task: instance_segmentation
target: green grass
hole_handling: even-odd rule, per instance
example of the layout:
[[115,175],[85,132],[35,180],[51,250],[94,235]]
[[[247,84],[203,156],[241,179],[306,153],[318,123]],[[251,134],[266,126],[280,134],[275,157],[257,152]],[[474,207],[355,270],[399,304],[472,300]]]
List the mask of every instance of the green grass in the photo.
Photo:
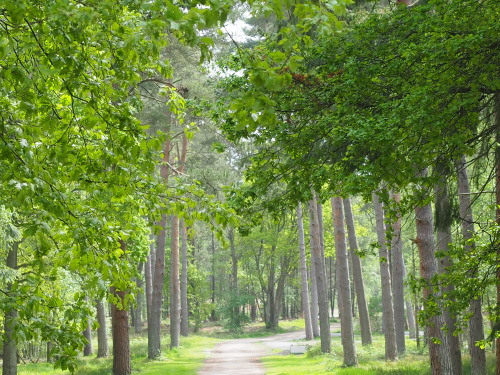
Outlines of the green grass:
[[[304,355],[270,356],[262,359],[265,366],[267,375],[298,375],[303,374],[326,375],[430,375],[428,354],[426,349],[417,348],[414,340],[407,340],[407,353],[395,362],[386,362],[384,358],[385,353],[383,336],[377,334],[373,339],[373,345],[363,347],[360,342],[356,342],[356,347],[359,366],[350,368],[343,367],[343,354],[339,336],[332,339],[332,350],[330,355],[316,354],[320,352],[319,345],[312,348],[309,353]],[[464,374],[470,374],[470,359],[464,354],[463,362]],[[494,358],[492,354],[488,354],[488,373],[494,373]]]
[[[312,348],[306,355],[275,355],[263,358],[267,375],[399,375],[429,375],[429,360],[426,348],[417,348],[414,340],[407,340],[407,353],[396,362],[385,362],[384,336],[379,334],[373,336],[373,345],[362,347],[360,340],[356,341],[356,347],[359,364],[356,368],[346,368],[342,366],[343,355],[340,337],[333,337],[331,354],[325,355],[320,353],[319,344]],[[181,338],[182,347],[172,350],[168,350],[169,338],[167,334],[163,338],[163,358],[153,361],[147,360],[147,337],[133,336],[131,340],[131,351],[133,374],[142,375],[161,375],[165,374],[188,375],[194,375],[201,366],[206,354],[206,350],[211,348],[221,338],[255,338],[302,329],[304,324],[303,320],[280,321],[280,328],[276,330],[268,330],[262,323],[250,325],[244,333],[230,333],[223,331],[221,327],[213,325],[209,327],[201,335],[195,335],[185,338]],[[107,375],[111,374],[112,363],[110,358],[106,359],[98,359],[94,356],[89,358],[79,358],[79,368],[75,375]],[[69,375],[68,371],[55,370],[51,364],[43,363],[18,366],[18,375]],[[494,373],[495,361],[491,349],[488,353],[488,373]],[[464,374],[470,374],[470,359],[464,354]]]
[[[169,373],[180,375],[190,375],[195,374],[197,370],[201,366],[206,355],[205,351],[214,345],[218,341],[212,338],[197,336],[192,336],[185,338],[181,338],[182,347],[171,350],[167,348],[169,341],[168,335],[162,339],[164,345],[163,350],[163,357],[156,361],[147,360],[147,338],[143,337],[135,337],[131,338],[131,357],[133,374],[142,375],[162,375]],[[77,375],[107,375],[111,374],[112,362],[111,358],[99,359],[93,356],[88,358],[80,358],[79,363],[79,369],[74,373]],[[33,374],[68,375],[69,371],[55,370],[52,364],[45,363],[18,365],[18,375],[29,375]]]

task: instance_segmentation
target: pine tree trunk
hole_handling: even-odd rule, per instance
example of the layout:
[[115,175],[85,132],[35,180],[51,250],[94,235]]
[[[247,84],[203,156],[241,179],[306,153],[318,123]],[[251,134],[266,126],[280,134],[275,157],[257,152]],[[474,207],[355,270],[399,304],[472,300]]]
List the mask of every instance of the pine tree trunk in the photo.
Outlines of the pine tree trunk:
[[187,293],[188,285],[188,267],[187,244],[187,229],[185,223],[183,219],[181,219],[180,225],[182,244],[181,250],[182,254],[181,286],[181,332],[180,332],[182,336],[188,336],[189,332],[189,318],[188,297]]
[[[151,290],[152,288],[151,303],[151,311],[148,322],[148,359],[157,359],[161,354],[161,326],[164,280],[165,264],[166,230],[167,216],[163,214],[161,220],[158,224],[161,228],[156,237],[156,247],[154,261],[151,265],[152,281]],[[166,187],[168,185],[170,153],[170,141],[167,137],[163,159],[163,163],[160,168],[160,174],[163,179]]]
[[326,291],[326,280],[324,266],[324,261],[322,260],[320,239],[318,215],[317,212],[317,203],[314,196],[310,203],[310,211],[312,235],[313,240],[312,247],[312,254],[315,265],[317,290],[318,292],[318,307],[320,323],[320,329],[321,349],[323,353],[329,353],[331,346],[331,340],[329,316],[328,299]]
[[[445,161],[438,161],[436,166],[440,179],[439,184],[435,188],[436,225],[437,233],[437,250],[446,254],[449,250],[449,244],[453,242],[451,231],[452,219],[452,213],[451,200],[448,192],[448,188],[446,178],[449,174],[449,170]],[[447,336],[447,340],[442,343],[440,348],[443,354],[449,353],[452,369],[452,374],[457,375],[462,375],[462,370],[461,349],[458,335],[453,334],[458,328],[455,314],[447,308],[443,308],[443,318],[448,330],[442,334]],[[439,274],[445,277],[448,269],[453,265],[449,254],[438,258],[438,270]],[[442,288],[442,295],[452,295],[454,289],[453,285],[444,285]]]
[[[215,235],[212,231],[211,238],[211,260],[212,264],[210,265],[212,266],[211,273],[212,273],[210,277],[211,279],[211,300],[212,306],[216,307],[215,306],[215,294],[216,290],[215,273]],[[212,309],[211,314],[211,320],[214,321],[216,320],[215,311],[215,309]]]
[[[87,318],[87,324],[83,334],[87,342],[85,346],[84,345],[83,356],[90,356],[93,354],[92,341],[92,331],[91,322],[90,318]],[[85,296],[85,300],[88,304],[89,299],[88,296]]]
[[361,331],[362,345],[368,345],[372,344],[372,340],[371,327],[366,297],[364,289],[364,285],[361,262],[360,258],[357,254],[358,247],[355,228],[350,199],[348,198],[343,200],[346,224],[348,232],[349,245],[352,262],[354,286],[356,291],[360,325]]
[[[235,245],[234,238],[234,228],[230,228],[228,232],[228,236],[230,245],[231,255],[231,296],[235,296],[239,295],[238,286],[238,258]],[[233,306],[233,312],[234,316],[238,316],[239,312],[239,305]]]
[[150,252],[147,257],[145,265],[144,273],[145,285],[146,313],[146,319],[149,327],[152,305],[152,295],[153,273],[153,267],[154,263],[153,259],[155,254],[155,249],[154,236],[152,233],[150,236],[151,241],[150,246]]
[[379,252],[382,294],[383,316],[383,321],[385,341],[385,359],[389,361],[394,361],[398,359],[394,314],[392,288],[391,278],[389,264],[389,256],[386,244],[385,228],[383,208],[380,202],[378,194],[374,193],[373,196],[373,201],[376,217],[377,234],[379,247]]
[[[11,307],[5,312],[4,319],[4,327],[3,348],[2,357],[3,361],[2,368],[2,375],[17,375],[17,341],[15,337],[14,331],[18,318],[18,312],[15,308]],[[6,261],[6,267],[13,269],[18,269],[18,252],[19,242],[13,242],[10,246]],[[12,294],[12,285],[10,282],[7,286],[7,292]]]
[[[396,339],[398,354],[402,355],[406,352],[405,336],[404,291],[404,281],[403,277],[404,273],[403,248],[403,242],[401,234],[401,216],[398,212],[396,217],[392,225],[392,229],[391,250],[393,259],[392,276],[393,299]],[[398,205],[401,199],[399,193],[392,193],[391,197]]]
[[[496,202],[496,221],[497,225],[500,225],[500,91],[496,91],[494,95],[495,126],[496,130],[495,166],[496,174],[495,188],[496,192],[495,196]],[[496,281],[496,313],[495,324],[497,327],[500,323],[500,245],[497,249],[497,258]],[[497,334],[495,341],[496,347],[496,374],[500,375],[500,335]]]
[[111,310],[112,326],[113,350],[113,369],[112,371],[113,375],[131,375],[131,369],[130,347],[129,336],[129,325],[127,308],[122,306],[125,300],[126,293],[123,291],[117,291],[113,286],[111,289],[111,294],[115,296],[119,300],[118,307],[116,304],[112,304]]
[[142,261],[138,266],[138,275],[139,275],[136,279],[136,284],[139,289],[136,296],[135,319],[135,323],[134,327],[135,329],[135,333],[142,333],[142,311],[143,307],[142,298],[142,294],[143,280],[141,275],[144,267],[144,263]]
[[325,275],[325,280],[327,280],[325,256],[324,239],[323,217],[323,215],[322,204],[319,202],[317,194],[315,194],[315,198],[317,203],[318,225],[319,231],[320,246],[321,254],[321,259],[323,263],[323,267]]
[[303,217],[301,203],[299,203],[297,209],[297,215],[298,231],[299,241],[300,261],[301,287],[302,309],[305,321],[305,328],[306,340],[312,340],[313,336],[311,320],[311,315],[309,297],[309,292],[307,276],[307,269],[305,249],[305,243],[303,221]]
[[[477,341],[484,341],[484,325],[482,313],[481,300],[478,296],[471,301],[469,312],[471,316],[469,322],[469,350],[471,358],[471,373],[477,375],[486,375],[487,373],[485,350],[476,345]],[[457,177],[461,222],[463,239],[465,244],[465,250],[468,252],[472,251],[475,245],[471,241],[474,234],[474,221],[471,203],[469,183],[466,167],[466,160],[464,155],[457,164]]]
[[311,322],[313,334],[314,338],[320,337],[320,333],[318,315],[319,315],[318,302],[318,294],[316,272],[316,264],[314,261],[313,249],[313,245],[314,241],[313,236],[312,220],[309,220],[310,226],[310,250],[311,254],[310,261],[310,287],[311,297],[310,301],[311,305],[310,312],[311,310]]
[[341,197],[335,197],[331,199],[333,221],[334,225],[336,257],[338,264],[339,280],[340,284],[339,291],[342,298],[341,331],[344,355],[344,366],[357,366],[357,359],[354,341],[353,318],[351,311],[351,297],[347,250],[344,222],[343,202]]
[[162,218],[159,224],[162,228],[158,234],[156,240],[155,262],[152,270],[153,274],[152,291],[152,297],[151,312],[148,323],[148,359],[157,359],[161,354],[161,327],[164,279],[165,267],[165,263],[166,219],[166,215],[162,215]]
[[411,300],[407,298],[405,301],[406,305],[406,313],[408,324],[409,334],[409,338],[412,339],[416,339],[416,324],[414,310]]
[[286,278],[286,273],[284,270],[288,268],[286,263],[288,259],[282,259],[281,268],[280,266],[281,271],[280,276],[278,279],[275,295],[274,301],[273,322],[273,328],[279,328],[279,317],[283,298],[284,294],[284,290]]
[[180,344],[180,312],[181,308],[180,303],[180,289],[179,266],[180,262],[179,251],[179,220],[178,216],[174,215],[172,217],[171,237],[170,274],[170,348],[177,348]]
[[[416,232],[417,236],[416,243],[419,251],[421,276],[426,284],[423,290],[424,307],[433,297],[432,279],[437,273],[437,265],[435,256],[434,229],[432,209],[431,204],[429,203],[425,205],[415,207],[416,227]],[[430,318],[426,326],[426,338],[429,348],[430,363],[432,375],[452,375],[452,368],[449,353],[443,353],[439,342],[443,343],[448,338],[443,334],[441,329],[444,325],[444,320],[442,315],[437,315]],[[421,175],[425,177],[428,171],[424,170]]]
[[106,321],[105,306],[102,300],[96,300],[97,321],[99,326],[97,330],[98,347],[97,352],[97,358],[104,358],[108,357],[109,353],[108,345],[107,326]]

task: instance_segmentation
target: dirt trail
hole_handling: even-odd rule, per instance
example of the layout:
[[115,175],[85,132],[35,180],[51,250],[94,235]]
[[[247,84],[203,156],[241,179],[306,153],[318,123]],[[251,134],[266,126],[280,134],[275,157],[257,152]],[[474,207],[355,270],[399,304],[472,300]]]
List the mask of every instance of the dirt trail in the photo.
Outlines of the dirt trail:
[[[266,373],[260,359],[265,356],[290,353],[290,346],[298,340],[305,340],[305,335],[303,331],[299,331],[280,334],[268,337],[226,340],[219,343],[208,352],[208,356],[204,363],[203,367],[199,370],[198,375],[263,375]],[[314,344],[316,341],[300,341],[301,344]],[[331,329],[338,329],[340,326],[337,324],[331,326]]]

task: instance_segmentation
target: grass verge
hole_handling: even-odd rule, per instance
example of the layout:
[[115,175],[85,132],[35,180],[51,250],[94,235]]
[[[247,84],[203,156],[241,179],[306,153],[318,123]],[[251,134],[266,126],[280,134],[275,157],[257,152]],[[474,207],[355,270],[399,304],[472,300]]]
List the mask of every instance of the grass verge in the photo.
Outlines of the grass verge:
[[[147,360],[147,338],[143,337],[131,337],[131,352],[132,370],[133,374],[144,375],[162,375],[166,374],[187,375],[195,374],[197,370],[201,366],[206,355],[205,351],[216,344],[217,340],[213,338],[197,336],[192,336],[181,339],[181,347],[170,350],[168,347],[169,339],[167,335],[161,340],[164,344],[162,349],[163,357],[157,360]],[[79,369],[74,373],[77,375],[107,375],[111,374],[112,362],[111,358],[99,359],[93,356],[79,359]],[[63,371],[58,369],[54,369],[53,365],[48,363],[18,365],[18,375],[31,375],[35,374],[46,375],[68,375],[70,371]]]
[[[271,356],[263,358],[263,362],[266,369],[266,375],[301,375],[305,374],[324,375],[431,375],[427,350],[423,348],[417,348],[414,340],[406,340],[407,353],[395,362],[386,362],[384,358],[385,352],[383,335],[374,335],[373,344],[369,346],[362,346],[360,340],[356,342],[356,346],[359,366],[350,368],[343,367],[343,354],[340,337],[333,337],[331,354],[326,355],[320,353],[319,344],[310,349],[308,353],[301,355]],[[488,353],[488,373],[494,373],[495,363],[493,355]],[[470,358],[464,354],[463,362],[464,374],[470,374]]]

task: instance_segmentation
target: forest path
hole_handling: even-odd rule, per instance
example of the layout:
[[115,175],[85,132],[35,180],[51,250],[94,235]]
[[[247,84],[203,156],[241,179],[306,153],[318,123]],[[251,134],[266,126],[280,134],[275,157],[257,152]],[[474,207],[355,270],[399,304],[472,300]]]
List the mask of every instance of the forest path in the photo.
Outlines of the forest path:
[[[261,361],[264,356],[281,354],[285,355],[290,353],[290,346],[298,340],[305,340],[305,334],[303,330],[301,331],[289,332],[266,337],[224,340],[208,351],[208,356],[204,363],[203,367],[199,370],[198,375],[264,375],[265,371]],[[300,344],[308,344],[313,345],[319,341],[310,340],[312,341],[300,341]],[[331,325],[331,330],[340,328],[339,323]]]

